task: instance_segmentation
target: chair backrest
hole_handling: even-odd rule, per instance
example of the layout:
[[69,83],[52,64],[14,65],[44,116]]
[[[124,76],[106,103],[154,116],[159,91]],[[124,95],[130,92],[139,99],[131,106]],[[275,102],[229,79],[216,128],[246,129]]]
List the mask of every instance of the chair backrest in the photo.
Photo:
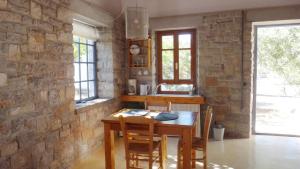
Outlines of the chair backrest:
[[149,99],[145,100],[144,105],[145,103],[145,109],[147,110],[151,110],[166,111],[171,111],[171,102],[167,101],[166,101],[151,99],[147,98]]
[[128,148],[129,144],[134,143],[146,144],[144,146],[148,146],[149,154],[152,154],[153,148],[153,144],[154,126],[155,122],[153,119],[147,118],[143,116],[132,116],[126,117],[120,116],[119,118],[123,135],[125,148],[126,158],[126,160],[129,154]]
[[204,139],[204,144],[206,145],[208,141],[209,134],[210,128],[212,117],[212,107],[210,106],[208,106],[205,112],[205,117],[204,130],[202,138]]

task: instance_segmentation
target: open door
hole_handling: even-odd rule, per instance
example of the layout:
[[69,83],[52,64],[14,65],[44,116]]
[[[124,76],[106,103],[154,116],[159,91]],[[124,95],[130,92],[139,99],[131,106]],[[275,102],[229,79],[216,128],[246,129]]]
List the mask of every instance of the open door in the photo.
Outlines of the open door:
[[284,25],[280,25],[256,26],[256,45],[255,43],[256,62],[255,73],[256,77],[254,83],[254,133],[257,134],[285,135],[290,136],[300,136],[300,24],[286,24]]

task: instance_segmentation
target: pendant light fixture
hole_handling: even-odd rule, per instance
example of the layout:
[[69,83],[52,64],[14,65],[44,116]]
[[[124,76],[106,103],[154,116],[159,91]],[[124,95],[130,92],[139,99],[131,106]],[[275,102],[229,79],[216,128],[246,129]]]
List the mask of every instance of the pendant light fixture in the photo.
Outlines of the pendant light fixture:
[[129,39],[135,40],[148,39],[149,18],[147,9],[143,7],[139,7],[138,4],[137,0],[136,1],[136,6],[134,7],[127,7],[126,16],[126,38]]

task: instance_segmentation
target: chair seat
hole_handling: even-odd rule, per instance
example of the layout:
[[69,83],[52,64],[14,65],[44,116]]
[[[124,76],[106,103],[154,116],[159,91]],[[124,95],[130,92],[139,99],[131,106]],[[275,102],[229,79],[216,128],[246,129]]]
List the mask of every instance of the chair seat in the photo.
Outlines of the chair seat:
[[[132,152],[140,154],[148,154],[149,152],[149,148],[148,144],[142,143],[131,143],[128,145],[128,149],[131,153]],[[153,141],[153,150],[157,150],[159,147],[161,142],[159,141]]]

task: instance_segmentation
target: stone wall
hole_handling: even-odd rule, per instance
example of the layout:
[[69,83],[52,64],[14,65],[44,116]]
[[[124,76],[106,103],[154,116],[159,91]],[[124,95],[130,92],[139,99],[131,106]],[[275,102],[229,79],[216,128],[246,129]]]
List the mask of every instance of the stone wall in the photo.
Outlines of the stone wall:
[[94,149],[103,143],[103,138],[104,134],[103,123],[100,121],[104,118],[103,117],[107,116],[112,113],[117,111],[121,108],[121,104],[118,100],[114,99],[104,100],[99,99],[97,100],[91,101],[87,107],[86,104],[82,106],[81,105],[77,105],[76,111],[77,117],[78,115],[77,122],[79,127],[77,128],[76,137],[78,148],[78,152],[79,158],[84,157],[89,151]]
[[34,1],[24,0],[0,0],[0,32],[1,36],[0,43],[1,47],[0,66],[0,71],[6,78],[0,88],[1,115],[0,124],[0,149],[1,153],[0,162],[0,168],[10,169],[41,168],[65,168],[71,160],[75,159],[75,149],[74,138],[71,133],[73,132],[75,119],[74,112],[74,97],[73,76],[72,19],[70,14],[67,9],[70,3],[68,0],[38,0]]
[[[155,35],[155,31],[162,30],[186,28],[197,28],[198,33],[197,40],[198,49],[197,54],[198,61],[197,82],[199,89],[207,99],[207,103],[214,107],[214,120],[225,125],[225,137],[239,138],[250,137],[252,128],[253,84],[254,79],[253,72],[254,67],[253,54],[253,22],[260,22],[280,20],[294,20],[300,18],[300,5],[295,6],[280,7],[274,8],[254,9],[242,11],[241,10],[222,12],[205,13],[189,15],[154,18],[150,18],[150,27],[152,31],[152,35]],[[152,78],[147,82],[155,84],[156,74],[153,70]],[[156,50],[154,44],[153,57],[156,57]],[[153,62],[153,68],[157,66]]]
[[110,98],[118,97],[124,93],[125,85],[126,74],[125,72],[126,68],[125,53],[125,26],[124,28],[125,23],[123,17],[119,18],[121,19],[116,20],[115,24],[113,25],[113,29],[105,27],[102,27],[99,31],[99,35],[100,39],[97,42],[97,49],[98,53],[97,54],[98,58],[97,61],[98,93],[99,97]]
[[[250,115],[249,110],[250,104],[242,105],[244,100],[242,100],[243,94],[242,78],[244,78],[244,74],[242,74],[242,44],[243,28],[242,11],[234,11],[228,12],[213,13],[209,15],[205,15],[202,20],[201,25],[198,29],[199,39],[199,65],[200,71],[199,82],[200,86],[203,91],[208,103],[214,107],[214,117],[216,122],[224,124],[226,129],[225,135],[228,137],[233,137],[237,138],[242,137],[249,137],[250,131]],[[243,111],[243,106],[246,106],[247,111]],[[250,71],[247,69],[246,73],[249,75]],[[250,85],[248,80],[246,85]]]
[[[208,13],[186,16],[171,17],[152,19],[150,26],[152,30],[152,35],[155,35],[155,30],[163,30],[184,27],[191,27],[197,29],[197,64],[197,81],[198,91],[206,97],[207,103],[213,106],[214,110],[214,121],[225,125],[225,137],[242,138],[249,137],[251,129],[251,116],[250,112],[251,96],[250,90],[252,86],[251,80],[251,66],[252,62],[251,47],[251,42],[252,22],[243,24],[243,16],[242,11],[228,11],[226,12],[220,12]],[[147,82],[150,84],[155,84],[156,74],[155,72],[156,62],[153,62],[152,78]],[[242,58],[243,46],[242,40],[248,49],[244,51],[244,55]],[[155,61],[156,55],[156,49],[154,44],[153,58]],[[187,21],[182,25],[181,21],[183,19]],[[243,26],[246,29],[243,31]]]
[[[95,140],[102,137],[100,119],[105,115],[115,111],[110,106],[117,108],[121,106],[119,100],[115,99],[92,106],[75,113],[73,74],[72,19],[72,14],[68,9],[70,5],[70,0],[0,0],[0,169],[30,169],[35,168],[44,169],[64,169],[69,167],[72,163],[82,152],[82,145],[87,148],[85,152],[90,150],[102,142]],[[123,58],[122,38],[113,36],[111,40],[116,47],[112,57],[114,61]],[[114,73],[114,82],[118,88],[115,93],[121,92],[124,85],[121,73]],[[112,27],[113,31],[123,31],[123,21]],[[117,67],[110,71],[120,70],[119,64],[113,64]]]

